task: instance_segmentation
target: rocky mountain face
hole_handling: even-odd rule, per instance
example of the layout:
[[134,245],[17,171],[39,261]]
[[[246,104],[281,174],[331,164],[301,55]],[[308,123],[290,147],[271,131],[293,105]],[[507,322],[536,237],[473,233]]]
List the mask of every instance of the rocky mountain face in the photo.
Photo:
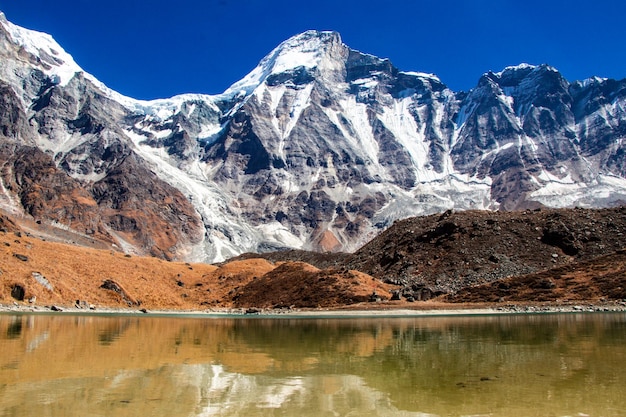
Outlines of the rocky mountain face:
[[33,216],[121,246],[127,251],[180,259],[218,261],[243,252],[291,248],[327,251],[353,251],[398,219],[456,209],[518,209],[545,206],[612,206],[626,200],[626,177],[623,139],[626,134],[626,82],[596,78],[570,83],[553,67],[523,65],[485,74],[470,92],[452,92],[435,75],[400,71],[387,60],[352,50],[333,32],[307,31],[280,44],[247,76],[218,96],[191,94],[161,100],[141,101],[121,96],[85,73],[51,37],[13,25],[0,17],[0,105],[1,203],[6,210]]

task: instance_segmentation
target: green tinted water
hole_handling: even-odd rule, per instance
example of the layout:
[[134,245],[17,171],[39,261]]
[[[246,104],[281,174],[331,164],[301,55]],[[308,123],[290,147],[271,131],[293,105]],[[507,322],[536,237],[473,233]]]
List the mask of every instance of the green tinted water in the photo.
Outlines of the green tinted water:
[[587,314],[347,319],[272,319],[178,318],[123,316],[0,315],[0,416],[383,416],[626,416],[626,313],[602,314]]

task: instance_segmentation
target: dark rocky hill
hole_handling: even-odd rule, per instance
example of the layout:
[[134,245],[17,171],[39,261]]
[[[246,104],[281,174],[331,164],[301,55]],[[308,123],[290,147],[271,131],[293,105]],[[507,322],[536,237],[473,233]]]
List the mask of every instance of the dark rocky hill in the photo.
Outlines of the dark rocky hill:
[[346,266],[369,274],[378,278],[404,286],[403,294],[420,299],[426,299],[442,293],[453,293],[467,287],[586,261],[613,253],[626,247],[626,207],[606,209],[543,209],[509,212],[470,211],[457,213],[449,211],[443,214],[412,218],[399,221],[352,255]]
[[455,294],[443,296],[442,300],[455,303],[490,302],[507,303],[530,302],[562,303],[581,302],[602,302],[619,300],[626,301],[626,250],[619,250],[617,252],[587,261],[573,263],[537,273],[513,277],[502,280],[473,287],[464,288]]
[[[266,254],[245,254],[242,258],[262,257],[272,261],[303,261],[321,268],[336,267],[363,272],[386,282],[400,285],[402,298],[417,300],[425,300],[445,294],[470,294],[461,290],[480,285],[535,273],[551,274],[561,268],[573,269],[602,256],[609,263],[612,255],[626,247],[626,207],[605,209],[540,209],[510,212],[502,211],[485,211],[447,212],[442,214],[405,219],[397,222],[353,254],[321,254],[303,251],[285,251]],[[467,298],[468,301],[496,301],[502,297],[489,295],[499,285],[495,284]],[[453,301],[460,302],[465,297],[460,295]]]

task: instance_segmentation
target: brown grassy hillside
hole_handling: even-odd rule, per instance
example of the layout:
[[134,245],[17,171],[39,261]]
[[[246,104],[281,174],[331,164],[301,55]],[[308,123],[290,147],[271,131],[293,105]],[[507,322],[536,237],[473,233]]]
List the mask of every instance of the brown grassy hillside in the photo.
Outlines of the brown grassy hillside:
[[[300,251],[291,251],[262,255],[248,254],[218,265],[181,263],[128,255],[105,247],[105,243],[7,216],[0,217],[0,303],[42,306],[71,306],[78,302],[82,306],[193,310],[232,308],[334,308],[348,306],[363,308],[426,308],[434,303],[415,303],[410,301],[435,297],[435,303],[456,307],[460,303],[554,303],[622,301],[626,296],[626,208],[598,210],[547,210],[516,212],[480,212],[448,213],[400,221],[354,254],[318,254]],[[401,300],[389,302],[393,292],[402,295]]]
[[253,281],[242,290],[237,293],[234,302],[234,306],[243,306],[254,305],[264,308],[289,307],[307,308],[332,307],[347,305],[373,300],[378,296],[386,300],[390,298],[390,292],[395,286],[384,284],[370,276],[360,272],[335,269],[329,269],[321,270],[311,265],[300,262],[290,262],[282,264],[268,273]]
[[[192,283],[200,281],[217,268],[211,265],[193,265],[165,261],[154,258],[142,258],[129,256],[112,250],[100,250],[40,240],[23,232],[0,232],[0,300],[5,303],[21,298],[28,300],[36,297],[35,305],[57,304],[62,305],[74,304],[77,299],[98,306],[140,307],[153,308],[157,307],[186,309],[196,307],[196,297],[190,297]],[[120,290],[115,291],[116,286],[111,283],[110,290],[102,287],[105,281],[115,283]],[[19,292],[18,287],[23,288],[23,297],[15,297]]]
[[[90,248],[44,240],[20,229],[14,221],[4,216],[0,221],[0,303],[14,303],[41,306],[73,306],[77,302],[83,306],[159,309],[201,310],[209,308],[233,308],[292,306],[332,306],[349,304],[364,300],[365,296],[375,291],[384,299],[390,298],[390,287],[364,274],[345,270],[319,270],[309,265],[293,262],[272,262],[262,259],[231,261],[220,266],[165,261],[155,258],[131,256],[117,251]],[[317,300],[312,305],[309,300]]]

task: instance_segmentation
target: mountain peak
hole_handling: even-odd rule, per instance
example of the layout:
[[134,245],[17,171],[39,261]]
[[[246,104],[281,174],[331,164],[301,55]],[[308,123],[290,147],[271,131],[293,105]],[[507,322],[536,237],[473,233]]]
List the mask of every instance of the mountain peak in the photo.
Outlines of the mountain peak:
[[484,74],[482,78],[488,79],[502,87],[509,87],[518,86],[521,82],[529,77],[542,77],[548,74],[556,75],[558,77],[562,78],[562,77],[557,69],[547,64],[533,65],[524,63],[514,66],[507,66],[502,71],[496,72],[490,71]]
[[308,30],[301,33],[295,35],[291,37],[285,41],[281,43],[281,46],[289,45],[300,46],[312,42],[316,43],[319,42],[341,42],[341,37],[339,33],[335,31]]
[[299,67],[312,68],[316,67],[320,61],[334,45],[341,45],[341,38],[338,32],[310,30],[294,36],[283,42],[268,55],[261,63],[262,65],[265,63],[271,65],[272,72],[279,73]]
[[308,30],[292,37],[283,42],[262,59],[258,66],[242,80],[232,85],[225,93],[233,95],[244,93],[249,94],[271,74],[277,74],[302,68],[309,69],[316,68],[335,46],[343,46],[339,32],[327,31]]
[[31,64],[35,64],[40,69],[58,83],[64,85],[68,83],[77,72],[84,72],[69,54],[48,34],[24,28],[13,24],[6,19],[4,13],[0,12],[0,27],[7,35],[8,40],[19,48],[24,50],[29,55],[28,60]]
[[505,67],[502,71],[495,73],[495,75],[500,77],[504,74],[506,73],[517,72],[530,72],[536,69],[539,66],[535,65],[526,63],[521,63],[521,64],[510,66]]

